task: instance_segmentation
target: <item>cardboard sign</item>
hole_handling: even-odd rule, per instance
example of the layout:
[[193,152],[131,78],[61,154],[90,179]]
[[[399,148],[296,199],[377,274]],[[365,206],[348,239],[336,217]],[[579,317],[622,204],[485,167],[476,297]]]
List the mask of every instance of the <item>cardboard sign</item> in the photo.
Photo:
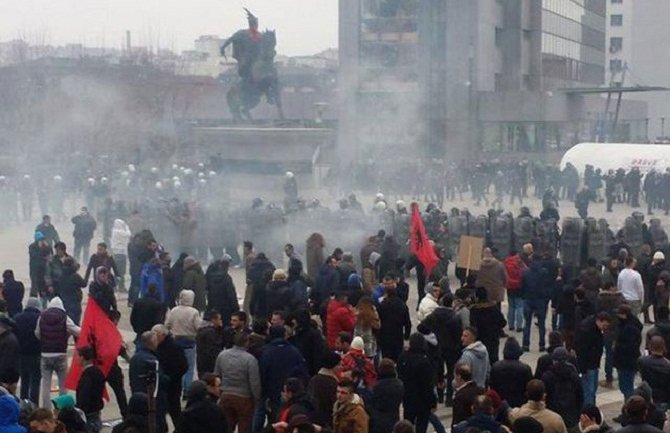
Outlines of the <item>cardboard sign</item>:
[[459,245],[457,266],[472,271],[479,271],[482,259],[482,253],[484,245],[484,239],[482,238],[462,235],[460,239]]

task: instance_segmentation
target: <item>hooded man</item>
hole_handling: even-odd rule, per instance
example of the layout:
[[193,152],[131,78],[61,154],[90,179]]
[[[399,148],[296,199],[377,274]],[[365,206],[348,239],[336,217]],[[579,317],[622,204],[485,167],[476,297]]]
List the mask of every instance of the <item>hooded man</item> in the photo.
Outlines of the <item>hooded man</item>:
[[113,320],[113,314],[118,311],[116,299],[113,288],[110,284],[110,277],[109,270],[103,266],[101,266],[95,269],[95,279],[89,284],[89,296],[94,299],[100,308]]
[[46,310],[42,312],[36,324],[35,335],[41,342],[41,407],[50,407],[51,382],[53,371],[58,375],[59,394],[65,394],[64,382],[68,367],[67,358],[67,348],[69,336],[79,337],[80,329],[66,313],[62,301],[59,297],[54,297],[48,304]]
[[458,362],[469,366],[472,373],[472,380],[480,387],[485,388],[490,374],[490,367],[489,356],[486,347],[482,342],[478,340],[478,334],[476,329],[472,327],[468,327],[463,330],[461,338],[461,343],[464,348],[460,359]]
[[171,332],[174,337],[175,343],[183,349],[188,362],[188,369],[183,376],[183,391],[187,392],[189,386],[193,379],[195,364],[195,341],[198,329],[202,321],[198,310],[193,305],[195,297],[195,293],[190,290],[183,290],[180,294],[179,305],[173,308],[168,314],[165,325]]
[[3,272],[3,279],[2,296],[7,304],[7,311],[10,317],[22,311],[22,302],[25,292],[24,286],[22,282],[15,280],[13,271],[8,269]]
[[184,271],[183,283],[182,288],[193,291],[195,296],[193,306],[201,313],[206,310],[207,302],[206,296],[207,296],[206,287],[207,289],[207,283],[205,275],[199,262],[192,256],[188,256],[184,259],[184,263],[183,267]]
[[25,309],[14,317],[16,325],[16,333],[19,343],[20,371],[20,380],[21,384],[20,395],[20,399],[30,399],[34,404],[38,404],[40,381],[41,377],[40,364],[40,341],[35,335],[35,328],[41,312],[41,305],[39,299],[32,297],[27,300]]
[[354,393],[355,385],[350,379],[344,379],[339,382],[337,389],[337,400],[333,409],[333,433],[368,433],[368,427],[369,417],[365,410],[363,401],[358,395]]

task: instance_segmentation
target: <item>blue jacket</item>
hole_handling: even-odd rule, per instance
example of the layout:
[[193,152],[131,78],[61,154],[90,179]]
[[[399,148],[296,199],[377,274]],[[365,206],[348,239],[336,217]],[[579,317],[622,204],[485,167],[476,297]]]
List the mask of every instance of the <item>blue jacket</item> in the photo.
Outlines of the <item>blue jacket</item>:
[[263,397],[275,402],[279,402],[281,398],[281,391],[287,378],[296,377],[302,379],[310,379],[304,358],[298,350],[286,340],[279,338],[273,340],[267,344],[263,349],[260,359],[259,367],[263,392]]
[[160,264],[156,264],[149,262],[142,265],[140,287],[140,297],[146,297],[148,294],[148,288],[150,284],[155,284],[157,288],[157,298],[162,305],[165,305],[166,299],[162,270]]
[[22,426],[18,424],[18,422],[20,411],[19,405],[12,395],[4,395],[0,397],[0,433],[26,433],[26,429]]

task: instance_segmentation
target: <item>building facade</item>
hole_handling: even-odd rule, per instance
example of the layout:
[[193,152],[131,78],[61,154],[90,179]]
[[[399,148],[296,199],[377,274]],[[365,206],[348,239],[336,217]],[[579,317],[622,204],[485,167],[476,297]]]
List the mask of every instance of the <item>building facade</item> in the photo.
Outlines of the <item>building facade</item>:
[[[569,89],[602,86],[605,81],[606,59],[607,0],[421,0],[400,2],[389,0],[340,0],[340,145],[347,153],[365,158],[401,151],[420,157],[459,159],[478,157],[484,152],[525,152],[561,150],[581,141],[591,141],[605,105],[603,98],[565,91]],[[619,121],[626,125],[627,139],[640,138],[646,116],[644,105],[626,102]]]
[[[668,73],[670,69],[670,46],[663,41],[667,31],[667,18],[670,14],[670,2],[662,0],[607,0],[607,70],[604,78],[616,86],[659,86],[670,87],[670,79]],[[652,140],[657,138],[667,142],[670,131],[670,114],[670,92],[650,92],[634,96],[648,104],[649,135]]]

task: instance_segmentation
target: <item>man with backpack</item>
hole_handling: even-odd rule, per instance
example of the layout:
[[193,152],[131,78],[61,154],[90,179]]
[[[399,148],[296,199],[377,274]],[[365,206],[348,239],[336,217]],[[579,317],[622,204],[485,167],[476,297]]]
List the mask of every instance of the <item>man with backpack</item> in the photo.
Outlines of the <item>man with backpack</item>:
[[508,301],[508,311],[507,320],[510,331],[522,332],[523,328],[523,313],[524,301],[521,295],[522,277],[523,273],[528,269],[521,255],[512,249],[509,256],[504,260],[504,264],[507,274],[506,288]]

